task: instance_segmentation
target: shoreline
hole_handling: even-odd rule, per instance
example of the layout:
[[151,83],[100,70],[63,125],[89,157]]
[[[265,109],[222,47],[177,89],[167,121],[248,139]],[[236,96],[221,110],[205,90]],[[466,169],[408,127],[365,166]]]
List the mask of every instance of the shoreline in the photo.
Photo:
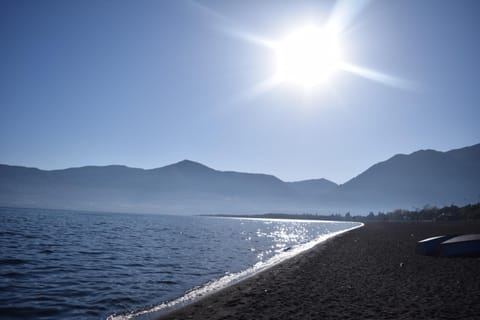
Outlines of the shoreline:
[[[135,311],[125,314],[114,314],[109,316],[106,320],[122,320],[135,319],[139,320],[148,319],[156,319],[165,316],[208,298],[228,288],[243,282],[259,274],[267,271],[276,266],[305,253],[335,238],[358,228],[362,228],[364,224],[360,222],[332,221],[313,221],[297,220],[301,222],[352,223],[357,224],[352,227],[320,236],[313,240],[298,246],[290,248],[272,257],[268,260],[259,262],[239,272],[230,274],[217,279],[214,279],[204,285],[190,289],[181,296],[172,300],[166,301],[147,309]],[[251,218],[246,218],[242,217],[237,219],[258,220],[271,220],[273,219]],[[284,219],[286,221],[298,221],[296,220]],[[227,219],[233,219],[229,217],[223,217]]]
[[470,258],[441,258],[418,256],[414,251],[416,242],[429,236],[448,233],[480,233],[480,221],[461,221],[444,223],[420,222],[368,222],[363,226],[322,242],[314,247],[237,283],[206,296],[197,301],[152,319],[164,320],[171,319],[313,319],[321,318],[334,319],[365,319],[369,318],[422,319],[442,318],[447,319],[474,319],[480,312],[480,259]]

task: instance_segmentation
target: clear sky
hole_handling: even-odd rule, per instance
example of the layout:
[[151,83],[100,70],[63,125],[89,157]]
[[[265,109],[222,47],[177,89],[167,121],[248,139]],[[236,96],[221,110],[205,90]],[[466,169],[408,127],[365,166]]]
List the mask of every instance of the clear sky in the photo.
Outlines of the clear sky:
[[393,1],[347,2],[340,17],[346,21],[340,35],[343,58],[353,65],[382,74],[381,81],[339,69],[325,85],[307,92],[293,85],[283,84],[265,88],[259,85],[275,72],[275,53],[254,39],[280,39],[291,30],[306,24],[325,25],[338,5],[331,1],[46,1],[2,0],[0,7],[0,163],[22,165],[51,169],[88,165],[122,164],[134,167],[155,168],[185,159],[194,160],[220,170],[269,173],[288,181],[323,177],[341,184],[376,163],[396,154],[429,148],[443,151],[480,142],[480,1]]

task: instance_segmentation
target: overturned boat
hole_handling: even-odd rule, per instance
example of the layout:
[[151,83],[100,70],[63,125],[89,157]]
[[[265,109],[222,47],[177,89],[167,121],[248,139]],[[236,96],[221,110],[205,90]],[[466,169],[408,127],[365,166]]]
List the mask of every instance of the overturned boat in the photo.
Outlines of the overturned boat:
[[464,235],[445,235],[437,236],[425,239],[418,242],[416,248],[416,253],[418,254],[430,256],[451,257],[480,257],[480,234],[468,234]]

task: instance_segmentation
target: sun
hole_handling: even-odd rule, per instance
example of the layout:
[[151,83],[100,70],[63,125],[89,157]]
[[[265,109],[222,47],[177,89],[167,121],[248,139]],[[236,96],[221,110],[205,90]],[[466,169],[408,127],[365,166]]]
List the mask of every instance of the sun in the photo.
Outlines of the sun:
[[274,49],[276,60],[276,72],[275,77],[278,82],[288,82],[299,86],[308,89],[327,83],[335,71],[339,69],[341,65],[341,58],[339,42],[336,34],[332,31],[325,28],[321,28],[314,26],[307,26],[295,30],[287,35],[284,39],[276,44]]

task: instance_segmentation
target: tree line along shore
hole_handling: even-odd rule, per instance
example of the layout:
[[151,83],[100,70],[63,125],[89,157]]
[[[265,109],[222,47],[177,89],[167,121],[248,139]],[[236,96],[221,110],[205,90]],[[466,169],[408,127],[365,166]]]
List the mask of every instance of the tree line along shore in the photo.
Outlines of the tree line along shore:
[[423,208],[414,210],[398,209],[388,212],[370,212],[367,216],[357,215],[353,215],[348,212],[344,214],[332,214],[328,215],[318,214],[297,214],[275,213],[271,213],[256,215],[212,215],[218,217],[236,217],[257,218],[280,219],[324,220],[347,221],[436,221],[451,221],[474,220],[480,220],[480,203],[475,204],[471,204],[460,207],[452,205],[439,208],[435,206],[424,206]]

